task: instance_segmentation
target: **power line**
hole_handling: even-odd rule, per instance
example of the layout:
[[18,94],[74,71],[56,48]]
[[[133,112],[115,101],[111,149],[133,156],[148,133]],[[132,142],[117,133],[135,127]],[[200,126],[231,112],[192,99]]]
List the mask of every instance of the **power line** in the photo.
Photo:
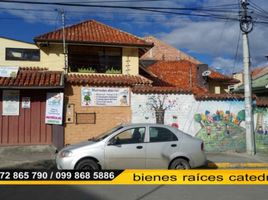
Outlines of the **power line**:
[[250,0],[249,0],[250,4],[250,6],[251,6],[256,9],[262,13],[266,14],[267,16],[268,14],[268,12],[260,7],[256,4]]
[[[42,5],[56,5],[60,6],[79,7],[83,7],[110,8],[120,8],[125,9],[144,10],[148,9],[167,10],[175,10],[194,11],[209,11],[213,12],[213,10],[209,9],[206,9],[198,7],[164,7],[146,6],[128,6],[110,5],[104,5],[96,4],[92,5],[87,4],[69,3],[51,2],[41,2],[23,1],[18,1],[14,0],[10,1],[6,0],[1,0],[1,2],[6,3],[14,3],[23,4]],[[226,12],[226,10],[220,10],[218,9],[214,11],[221,12]]]
[[237,43],[235,54],[234,58],[234,62],[232,71],[232,75],[235,71],[237,62],[238,54],[239,47],[241,36],[241,32],[239,31]]
[[128,0],[130,1],[124,0],[112,0],[110,1],[85,1],[75,2],[77,1],[73,2],[67,2],[70,3],[125,3],[140,2],[151,2],[166,1],[164,0]]
[[[238,8],[237,4],[232,4],[219,5],[209,6],[205,9],[201,7],[177,7],[179,8],[173,7],[163,7],[141,6],[128,6],[106,5],[96,5],[80,4],[52,2],[43,2],[21,1],[12,0],[10,1],[5,0],[0,1],[0,2],[7,3],[31,4],[34,5],[56,5],[76,7],[80,7],[101,8],[110,8],[125,9],[129,9],[146,12],[149,12],[165,14],[185,16],[196,17],[214,18],[215,19],[239,21],[239,17],[237,13],[232,15],[233,12],[234,14],[234,10],[226,10],[222,9],[222,6],[233,6],[235,5],[235,10],[237,6]],[[45,12],[55,12],[51,10],[37,9],[32,9],[12,8],[6,8],[12,10],[31,11],[36,12],[34,11]],[[259,19],[256,23],[264,24],[268,24],[268,21],[264,20],[260,21]],[[229,16],[225,14],[223,14],[228,12]],[[76,12],[74,11],[67,11],[70,12]],[[209,8],[215,8],[213,9],[207,9]],[[181,11],[179,12],[174,12],[176,11]],[[170,11],[170,10],[174,10],[175,11]],[[5,8],[0,8],[3,9]]]

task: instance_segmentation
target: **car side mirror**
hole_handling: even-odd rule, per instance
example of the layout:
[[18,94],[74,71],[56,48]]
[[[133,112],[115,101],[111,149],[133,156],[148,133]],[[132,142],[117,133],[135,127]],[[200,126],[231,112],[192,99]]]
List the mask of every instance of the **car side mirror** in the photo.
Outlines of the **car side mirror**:
[[112,138],[108,143],[108,145],[116,145],[120,144],[119,138]]

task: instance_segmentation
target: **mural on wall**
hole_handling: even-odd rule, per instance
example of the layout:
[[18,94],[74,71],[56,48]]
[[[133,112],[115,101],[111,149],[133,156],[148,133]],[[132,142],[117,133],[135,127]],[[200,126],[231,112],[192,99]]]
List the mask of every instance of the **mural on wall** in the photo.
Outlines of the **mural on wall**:
[[[176,99],[170,100],[167,95],[151,95],[148,99],[146,103],[147,108],[153,112],[155,116],[156,120],[156,123],[163,124],[164,124],[165,112],[165,111],[175,107],[177,102]],[[177,125],[178,127],[178,124]]]
[[254,109],[255,121],[255,139],[257,152],[268,152],[268,108],[266,107],[257,107]]
[[191,108],[191,104],[184,101],[183,98],[179,98],[178,99],[179,95],[159,95],[132,95],[132,122],[136,123],[143,122],[154,123],[165,124],[170,125],[177,128],[181,128],[181,124],[183,124],[185,120],[185,114],[189,113],[189,109]]
[[[171,125],[191,135],[204,140],[205,144],[205,150],[211,152],[224,152],[228,151],[239,152],[246,152],[246,138],[245,119],[244,102],[236,100],[216,101],[196,101],[192,95],[174,94],[163,95],[141,94],[132,94],[131,98],[132,120],[131,118],[132,123],[163,123],[167,125]],[[255,135],[257,152],[268,152],[268,108],[254,108]]]
[[231,113],[228,109],[227,111],[219,110],[213,113],[207,110],[203,113],[198,113],[194,115],[195,122],[200,123],[201,128],[195,136],[201,139],[205,142],[205,147],[206,151],[220,152],[225,151],[230,151],[243,152],[246,150],[245,129],[239,125],[245,120],[245,110],[240,110],[237,114]]

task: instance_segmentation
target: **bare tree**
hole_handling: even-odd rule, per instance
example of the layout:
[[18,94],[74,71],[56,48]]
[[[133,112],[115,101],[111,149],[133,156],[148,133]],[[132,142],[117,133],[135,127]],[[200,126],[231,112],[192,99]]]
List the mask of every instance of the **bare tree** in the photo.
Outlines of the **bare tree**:
[[161,95],[157,94],[159,95],[153,95],[149,97],[147,103],[146,102],[147,107],[148,107],[155,112],[156,122],[156,123],[163,124],[164,124],[165,111],[176,106],[177,104],[176,100],[170,100],[168,99],[168,95]]

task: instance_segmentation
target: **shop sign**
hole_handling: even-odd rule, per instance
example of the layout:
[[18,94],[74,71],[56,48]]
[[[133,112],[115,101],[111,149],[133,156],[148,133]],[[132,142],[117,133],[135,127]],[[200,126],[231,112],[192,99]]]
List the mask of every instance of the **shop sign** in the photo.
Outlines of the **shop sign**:
[[47,124],[62,124],[63,114],[63,93],[47,93],[46,105],[46,109],[45,122]]
[[82,87],[81,92],[81,105],[84,106],[129,106],[130,104],[129,100],[130,100],[129,88],[108,88],[100,87],[102,88],[94,87]]

